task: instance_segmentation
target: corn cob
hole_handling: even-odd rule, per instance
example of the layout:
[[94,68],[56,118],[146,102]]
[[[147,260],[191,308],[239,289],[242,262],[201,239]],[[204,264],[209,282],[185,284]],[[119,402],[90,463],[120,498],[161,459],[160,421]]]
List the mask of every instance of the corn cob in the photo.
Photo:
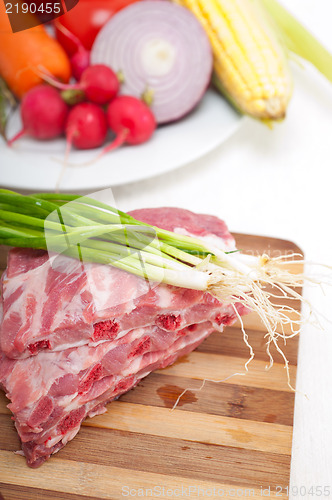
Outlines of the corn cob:
[[231,101],[241,111],[259,119],[276,120],[284,118],[286,110],[292,91],[292,83],[283,49],[276,37],[257,7],[254,0],[173,0],[177,3],[191,10],[203,26],[210,40],[214,56],[214,80],[217,86]]

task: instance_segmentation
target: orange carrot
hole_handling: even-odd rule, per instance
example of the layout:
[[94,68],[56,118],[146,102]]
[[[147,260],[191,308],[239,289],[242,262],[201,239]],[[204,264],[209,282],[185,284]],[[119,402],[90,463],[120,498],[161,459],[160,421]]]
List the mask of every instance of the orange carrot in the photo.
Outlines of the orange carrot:
[[67,55],[58,42],[50,36],[42,25],[15,33],[12,32],[8,16],[5,10],[5,2],[0,2],[0,75],[7,83],[12,92],[20,98],[31,88],[41,83],[43,79],[37,74],[40,70],[49,72],[55,77],[64,82],[68,82],[71,74],[70,63]]

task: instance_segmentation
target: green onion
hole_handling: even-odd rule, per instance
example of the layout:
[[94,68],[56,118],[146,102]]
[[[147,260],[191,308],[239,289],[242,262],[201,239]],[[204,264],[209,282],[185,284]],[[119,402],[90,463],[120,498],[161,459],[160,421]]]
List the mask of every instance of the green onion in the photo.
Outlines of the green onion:
[[244,255],[239,251],[226,252],[203,239],[178,234],[138,221],[126,213],[91,198],[65,194],[37,194],[26,196],[10,191],[2,189],[0,193],[0,244],[19,247],[42,249],[49,251],[51,263],[59,253],[86,262],[93,262],[114,267],[151,281],[208,292],[220,300],[232,304],[237,315],[235,304],[240,303],[259,314],[268,332],[268,354],[271,341],[275,345],[278,351],[282,353],[278,345],[278,336],[286,337],[285,327],[290,325],[291,335],[294,335],[294,327],[301,325],[298,312],[289,308],[295,317],[291,318],[285,312],[285,307],[273,305],[270,300],[270,293],[266,289],[266,285],[272,285],[280,296],[301,300],[301,296],[293,288],[302,285],[303,276],[286,271],[284,266],[285,262],[292,263],[293,254],[282,260],[269,258],[265,255],[257,257]]

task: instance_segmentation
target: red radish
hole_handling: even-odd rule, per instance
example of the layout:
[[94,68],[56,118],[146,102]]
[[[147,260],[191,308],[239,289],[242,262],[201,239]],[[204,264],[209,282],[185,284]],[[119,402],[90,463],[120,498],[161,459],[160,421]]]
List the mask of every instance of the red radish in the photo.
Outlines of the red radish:
[[102,105],[111,101],[117,94],[119,90],[119,81],[117,76],[111,68],[103,64],[99,64],[88,67],[84,70],[80,79],[79,83],[66,85],[59,82],[47,74],[39,73],[47,82],[62,90],[82,90],[84,93],[87,99],[94,103]]
[[84,70],[90,66],[90,51],[86,50],[79,38],[73,34],[57,20],[56,20],[54,24],[58,30],[64,34],[75,46],[76,50],[70,60],[71,63],[72,75],[78,82],[81,77]]
[[78,149],[91,149],[99,147],[104,143],[108,130],[106,116],[103,110],[97,105],[92,103],[84,102],[73,107],[69,113],[65,131],[66,133],[67,143],[64,162],[56,184],[56,190],[58,190],[66,168],[69,164],[67,160],[72,146],[76,147]]
[[69,112],[66,128],[67,146],[66,156],[67,156],[72,145],[73,145],[78,149],[90,149],[99,147],[104,143],[107,133],[107,122],[105,114],[101,108],[94,104],[85,102],[77,105]]
[[83,48],[82,50],[80,49],[73,55],[70,61],[71,63],[72,74],[74,78],[78,81],[80,80],[84,71],[89,67],[90,63],[90,53]]
[[113,71],[112,69],[107,66],[101,64],[97,65],[91,66],[84,71],[80,80],[81,89],[84,90],[87,99],[98,104],[105,104],[112,100],[117,94],[119,90],[119,83],[117,75]]
[[156,128],[156,122],[153,114],[147,105],[143,102],[135,97],[122,95],[115,98],[109,105],[107,111],[107,118],[109,126],[116,135],[116,139],[108,146],[103,150],[103,154],[115,149],[125,143],[132,145],[140,144],[149,140]]
[[23,126],[22,130],[11,139],[8,143],[9,147],[18,139],[24,135],[28,135],[39,140],[46,140],[53,139],[60,136],[64,133],[68,112],[68,107],[62,99],[57,90],[48,85],[40,85],[35,87],[26,93],[21,102],[21,106],[20,110]]
[[107,153],[116,149],[126,143],[133,145],[137,145],[145,142],[149,140],[156,128],[156,122],[153,114],[146,104],[142,101],[134,97],[122,95],[114,98],[109,105],[106,113],[108,124],[112,131],[116,134],[116,138],[112,143],[105,147],[95,159],[86,163],[79,165],[90,165]]

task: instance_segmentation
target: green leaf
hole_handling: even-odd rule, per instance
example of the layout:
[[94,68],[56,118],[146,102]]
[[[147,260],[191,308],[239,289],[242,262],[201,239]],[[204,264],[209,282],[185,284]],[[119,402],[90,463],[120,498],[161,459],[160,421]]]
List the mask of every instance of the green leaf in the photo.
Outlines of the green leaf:
[[332,56],[329,52],[305,27],[276,0],[260,0],[263,5],[272,18],[287,48],[294,53],[313,64],[331,83],[332,81]]

